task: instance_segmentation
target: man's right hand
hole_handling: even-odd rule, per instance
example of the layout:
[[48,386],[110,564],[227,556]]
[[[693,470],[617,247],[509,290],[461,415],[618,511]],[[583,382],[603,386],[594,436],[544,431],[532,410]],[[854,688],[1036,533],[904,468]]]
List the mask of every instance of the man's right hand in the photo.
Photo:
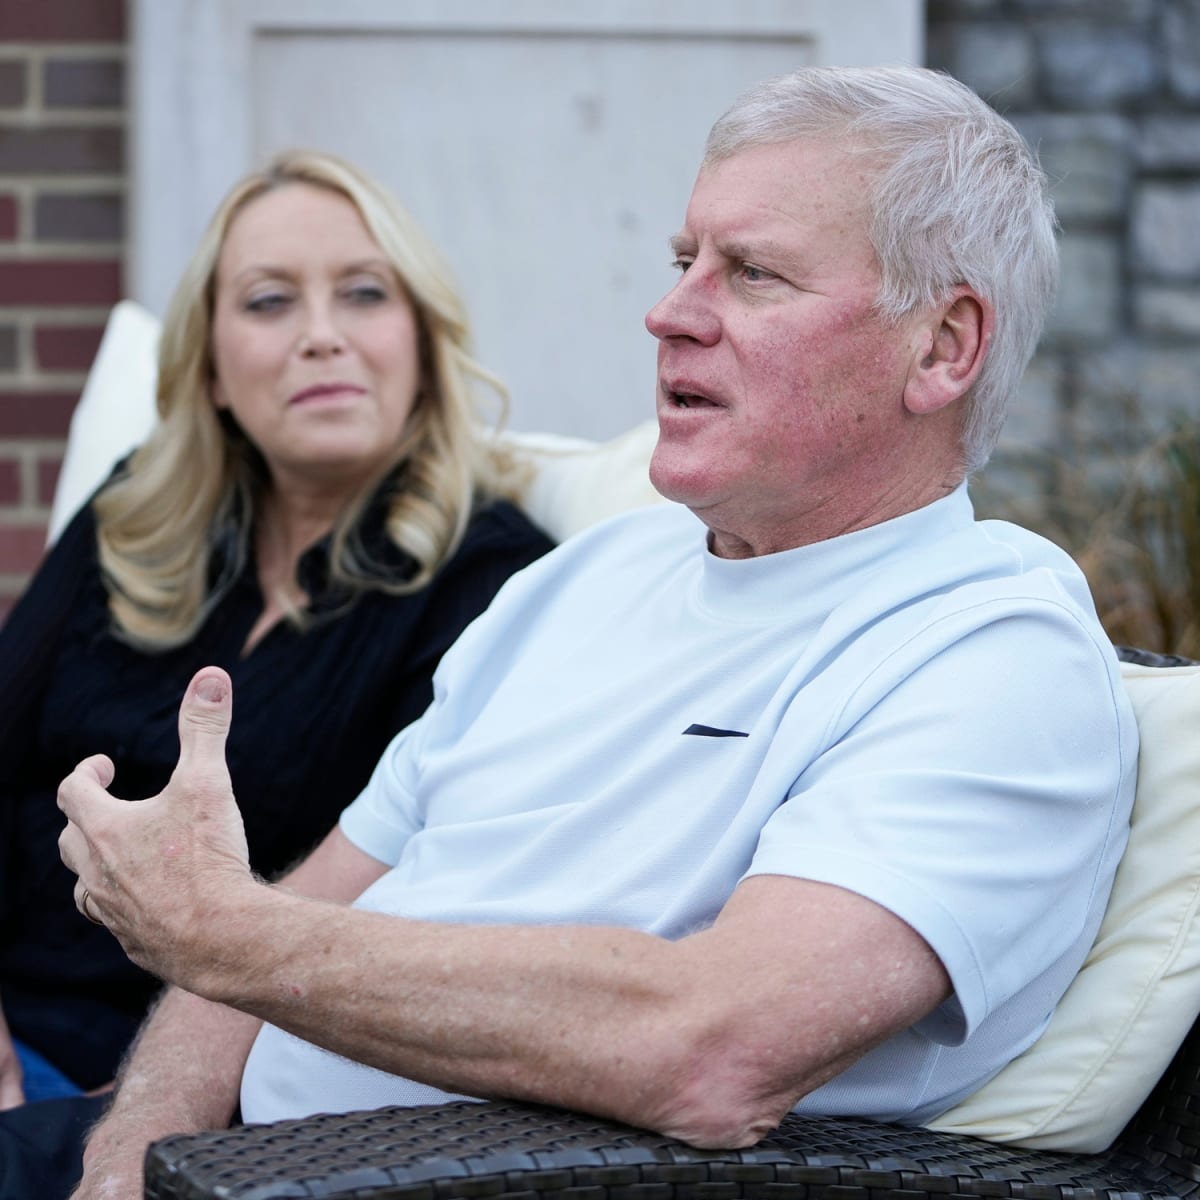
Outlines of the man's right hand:
[[[84,1176],[71,1200],[140,1200],[143,1194],[143,1168],[146,1146],[165,1135],[226,1127],[238,1103],[242,1068],[261,1023],[255,1018],[170,987],[142,1029],[123,1068],[109,1113],[93,1130],[84,1154]],[[385,866],[360,851],[335,827],[318,848],[281,882],[295,893],[338,903],[349,903],[385,872]],[[190,744],[214,738],[194,737],[197,711],[211,706],[198,702],[192,688],[181,708],[181,763]],[[101,889],[100,914],[110,915],[118,905],[104,906],[105,889]],[[223,758],[214,752],[208,758],[223,768]],[[216,738],[223,746],[224,729],[217,729]],[[222,824],[233,835],[232,820]]]

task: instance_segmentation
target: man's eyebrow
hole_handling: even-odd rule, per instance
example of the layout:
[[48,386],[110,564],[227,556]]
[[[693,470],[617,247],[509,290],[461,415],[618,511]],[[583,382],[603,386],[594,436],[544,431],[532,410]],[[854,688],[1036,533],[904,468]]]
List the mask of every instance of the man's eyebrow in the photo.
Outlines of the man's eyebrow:
[[[724,259],[735,261],[756,261],[778,255],[773,245],[769,243],[751,244],[741,240],[731,240],[718,243],[717,250]],[[672,254],[695,253],[697,244],[692,237],[681,233],[671,237],[668,242]]]

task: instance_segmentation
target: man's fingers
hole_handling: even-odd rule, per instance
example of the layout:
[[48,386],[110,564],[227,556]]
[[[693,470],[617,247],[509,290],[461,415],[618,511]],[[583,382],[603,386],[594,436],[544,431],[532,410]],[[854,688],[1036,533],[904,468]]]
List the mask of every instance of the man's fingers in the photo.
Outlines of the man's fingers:
[[219,668],[206,666],[194,676],[181,703],[179,718],[180,755],[178,770],[209,772],[215,769],[225,773],[225,744],[232,717],[232,686],[228,674]]
[[58,846],[61,860],[68,869],[78,875],[88,860],[88,846],[83,834],[73,822],[68,822],[60,834],[58,840]]
[[113,762],[106,755],[95,755],[80,762],[71,773],[60,783],[57,794],[57,806],[68,818],[73,820],[79,805],[103,791],[112,783],[115,773]]

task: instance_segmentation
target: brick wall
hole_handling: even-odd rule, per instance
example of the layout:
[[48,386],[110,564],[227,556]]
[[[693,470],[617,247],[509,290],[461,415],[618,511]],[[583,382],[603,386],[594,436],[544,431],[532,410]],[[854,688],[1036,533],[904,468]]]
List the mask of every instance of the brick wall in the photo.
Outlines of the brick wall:
[[71,414],[111,305],[120,297],[124,229],[126,16],[124,0],[0,0],[0,613],[6,612],[41,555],[49,509]]

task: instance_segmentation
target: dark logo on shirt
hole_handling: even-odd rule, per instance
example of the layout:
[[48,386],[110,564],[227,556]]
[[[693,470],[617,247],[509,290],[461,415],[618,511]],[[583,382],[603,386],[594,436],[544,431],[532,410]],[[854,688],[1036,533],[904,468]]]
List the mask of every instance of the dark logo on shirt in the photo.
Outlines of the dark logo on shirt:
[[747,732],[713,727],[701,724],[692,724],[683,731],[683,735],[690,735],[719,738],[743,738],[749,736]]

